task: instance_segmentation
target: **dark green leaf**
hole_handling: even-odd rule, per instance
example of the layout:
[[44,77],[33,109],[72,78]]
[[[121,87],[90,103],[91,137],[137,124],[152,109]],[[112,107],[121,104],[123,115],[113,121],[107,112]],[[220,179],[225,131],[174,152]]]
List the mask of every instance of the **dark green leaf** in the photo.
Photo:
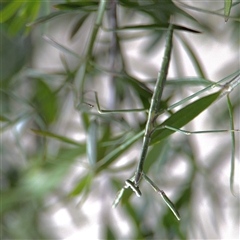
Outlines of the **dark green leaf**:
[[57,98],[56,96],[45,82],[39,79],[38,81],[37,79],[37,84],[36,89],[37,89],[36,93],[34,97],[34,101],[36,109],[46,122],[48,124],[52,123],[54,120],[57,114],[58,109],[57,102]]
[[10,122],[10,120],[2,115],[0,115],[0,121],[3,122]]
[[[219,92],[217,92],[199,99],[183,108],[172,115],[159,126],[159,127],[167,125],[178,129],[184,126],[196,117],[203,111],[211,105],[219,96],[221,92],[220,90]],[[151,142],[151,145],[159,142],[170,135],[174,133],[175,132],[167,129],[162,129],[160,130],[156,130],[153,134]]]
[[29,27],[42,23],[47,22],[47,21],[52,19],[56,17],[67,13],[66,11],[60,11],[56,12],[53,12],[46,16],[41,17],[34,21],[35,22],[31,22],[25,25],[28,27]]
[[72,2],[61,4],[54,5],[54,8],[61,10],[78,10],[89,11],[93,11],[97,10],[98,4],[98,2],[96,1],[84,1],[82,2]]
[[[160,31],[164,31],[168,29],[168,24],[162,23],[164,24],[159,24],[141,25],[133,25],[125,26],[120,28],[114,29],[105,29],[108,31],[114,31],[131,30],[149,30]],[[199,31],[195,30],[185,27],[177,25],[173,25],[175,30],[179,30],[184,31],[195,33],[202,33]]]
[[198,57],[196,52],[189,42],[183,39],[183,37],[181,37],[178,35],[177,35],[181,42],[181,43],[186,51],[186,52],[190,59],[192,64],[195,69],[196,72],[199,77],[206,79],[206,75],[202,66],[201,62]]
[[88,14],[84,14],[86,15],[81,16],[78,20],[73,26],[70,32],[70,39],[72,39],[76,34],[79,30],[85,21],[88,16]]

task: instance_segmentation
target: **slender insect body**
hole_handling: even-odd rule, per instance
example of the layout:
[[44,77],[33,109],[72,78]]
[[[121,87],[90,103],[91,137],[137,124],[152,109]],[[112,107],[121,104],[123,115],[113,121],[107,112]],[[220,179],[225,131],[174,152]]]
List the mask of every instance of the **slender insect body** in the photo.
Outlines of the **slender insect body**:
[[[160,105],[163,91],[166,81],[170,60],[172,45],[173,29],[173,24],[170,24],[167,32],[165,50],[161,68],[160,68],[154,90],[151,100],[150,107],[147,111],[148,113],[147,121],[145,126],[145,130],[141,132],[136,136],[133,137],[133,140],[128,140],[129,144],[137,138],[144,136],[140,156],[134,176],[126,180],[124,185],[117,195],[113,204],[115,208],[123,196],[125,188],[130,188],[139,198],[142,194],[139,188],[140,182],[142,178],[151,185],[151,186],[156,192],[160,194],[166,204],[178,220],[180,220],[180,216],[175,206],[167,196],[164,191],[159,189],[153,181],[148,177],[144,171],[144,162],[145,162],[150,144],[155,144],[174,133],[175,132],[179,132],[186,135],[213,132],[231,132],[232,140],[232,144],[235,145],[235,138],[234,133],[236,132],[232,123],[231,130],[202,131],[192,132],[180,129],[192,120],[213,103],[223,96],[228,95],[234,88],[240,84],[240,70],[232,75],[233,79],[223,85],[221,83],[226,82],[226,78],[216,83],[209,81],[209,85],[203,89],[180,101],[168,107],[167,110],[170,111],[176,107],[185,103],[191,99],[205,92],[218,87],[220,90],[203,97],[191,103],[177,111],[171,115],[159,125],[156,124],[156,120],[161,113],[163,113],[162,108]],[[146,109],[140,109],[118,110],[114,111],[110,110],[101,110],[97,95],[95,91],[95,99],[97,104],[98,112],[102,114],[109,113],[113,113],[135,112],[146,111]],[[113,154],[117,153],[129,145],[127,143],[118,147],[110,156],[106,156],[102,161],[96,164],[97,166],[102,168]],[[234,158],[235,148],[233,147],[232,150],[231,173],[230,181],[231,189],[233,189],[234,169]],[[231,109],[231,104],[229,103],[229,109]]]

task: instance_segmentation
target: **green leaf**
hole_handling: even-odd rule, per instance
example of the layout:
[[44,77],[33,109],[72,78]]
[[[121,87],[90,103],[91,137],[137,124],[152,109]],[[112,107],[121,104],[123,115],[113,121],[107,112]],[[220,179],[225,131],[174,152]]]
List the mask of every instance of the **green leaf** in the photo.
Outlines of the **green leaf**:
[[142,131],[137,134],[127,139],[124,143],[117,147],[112,151],[109,153],[102,159],[97,164],[98,171],[104,170],[108,166],[121,154],[127,150],[125,149],[127,149],[141,137],[144,135],[144,131]]
[[[162,23],[164,24],[158,24],[140,25],[133,25],[125,26],[120,28],[112,29],[106,29],[104,30],[110,31],[114,31],[131,30],[149,30],[160,31],[164,31],[168,29],[168,24]],[[173,25],[175,30],[180,30],[195,33],[202,33],[199,31],[195,30],[185,27],[177,25]]]
[[169,79],[166,81],[166,85],[172,85],[176,86],[187,85],[193,86],[200,85],[200,86],[204,85],[208,85],[214,83],[209,80],[204,78],[196,77],[188,77],[186,78],[181,78]]
[[82,58],[77,54],[71,50],[56,42],[56,41],[49,37],[45,35],[42,37],[50,44],[62,52],[65,53],[69,54],[77,58],[82,60]]
[[86,152],[86,148],[84,144],[82,147],[72,148],[61,148],[55,160],[61,162],[59,161],[64,161],[64,160],[68,161],[73,160],[81,155],[84,155]]
[[83,190],[91,184],[92,180],[92,176],[91,174],[87,174],[87,175],[83,177],[75,187],[69,194],[69,197],[73,197],[78,195],[82,193]]
[[130,85],[140,96],[143,103],[144,101],[144,99],[149,100],[152,96],[152,92],[146,85],[135,78],[132,77],[126,73],[124,73],[121,75],[121,79],[124,83]]
[[195,70],[199,77],[206,79],[206,75],[199,59],[196,53],[193,48],[188,41],[186,41],[180,36],[176,34],[176,35],[181,42],[181,43],[183,46],[192,63]]
[[50,20],[56,17],[67,13],[66,11],[60,11],[56,12],[53,12],[46,16],[41,17],[34,21],[27,24],[25,25],[28,27],[29,27],[39,24],[46,22],[49,20]]
[[106,235],[105,239],[108,240],[113,240],[117,239],[115,236],[115,235],[111,227],[109,226],[111,225],[107,225],[106,230]]
[[24,4],[25,1],[13,1],[11,2],[5,7],[4,8],[0,13],[1,17],[0,19],[0,23],[2,23],[10,19],[15,13],[16,12],[17,12],[21,5]]
[[0,121],[3,122],[10,122],[10,120],[2,115],[0,115]]
[[54,5],[53,7],[60,10],[74,10],[91,11],[96,11],[98,6],[98,2],[92,1],[85,1],[81,2],[72,2],[61,4]]
[[46,122],[48,124],[52,123],[54,121],[57,114],[58,109],[57,102],[57,98],[56,96],[45,82],[40,79],[37,80],[36,93],[33,100],[35,104],[35,108],[37,111],[43,118]]
[[31,131],[38,135],[39,135],[52,138],[56,139],[62,142],[74,145],[79,147],[83,147],[83,145],[73,140],[63,136],[55,134],[50,132],[44,131],[39,130],[31,129]]
[[85,21],[88,16],[88,14],[84,14],[86,15],[81,16],[78,20],[73,26],[70,32],[70,39],[74,39],[73,38],[79,30]]
[[[199,12],[207,13],[213,15],[222,16],[220,17],[225,17],[225,15],[216,11],[212,11],[207,9],[203,9],[195,7],[188,5],[183,2],[179,2],[178,4],[183,7],[186,8]],[[228,18],[231,18],[233,20],[240,21],[240,18],[238,17],[234,17],[228,16]],[[237,3],[232,4],[232,6],[235,5],[239,4],[239,2],[235,2]]]
[[184,126],[196,117],[203,111],[209,107],[219,96],[221,93],[221,91],[218,92],[214,93],[197,100],[194,102],[181,109],[172,115],[166,120],[158,127],[161,130],[156,130],[153,134],[152,139],[150,144],[152,145],[157,143],[174,133],[175,132],[168,129],[160,128],[165,126],[165,125],[173,127],[178,129]]
[[41,9],[40,10],[41,5],[41,1],[37,1],[35,2],[30,2],[28,3],[30,8],[30,14],[26,16],[28,19],[28,21],[32,21],[31,22],[35,20],[37,18],[38,14]]
[[232,0],[225,0],[224,3],[224,8],[225,22],[227,22],[229,17],[232,5]]

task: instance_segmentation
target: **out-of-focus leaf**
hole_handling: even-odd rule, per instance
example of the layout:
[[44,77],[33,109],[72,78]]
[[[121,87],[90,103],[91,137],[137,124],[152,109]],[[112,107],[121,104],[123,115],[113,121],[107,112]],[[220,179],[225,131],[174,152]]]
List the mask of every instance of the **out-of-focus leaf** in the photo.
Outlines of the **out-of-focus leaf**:
[[100,171],[104,169],[108,166],[121,154],[127,149],[136,141],[141,137],[143,136],[144,132],[145,131],[142,131],[140,132],[132,137],[131,137],[123,144],[117,147],[103,158],[102,160],[97,163],[97,170]]
[[72,2],[60,4],[54,5],[54,8],[61,10],[74,10],[91,11],[96,11],[98,6],[98,2],[96,1],[85,1],[81,2]]
[[[197,11],[198,12],[202,12],[207,13],[213,15],[222,16],[220,17],[225,17],[225,15],[216,11],[212,11],[207,9],[203,9],[188,5],[183,2],[178,2],[179,5],[185,8]],[[235,17],[229,16],[227,17],[230,18],[232,20],[240,21],[240,18],[239,17]],[[236,4],[232,4],[232,6],[235,5],[239,4],[239,2],[234,3]]]
[[129,85],[138,93],[145,108],[149,108],[149,99],[151,99],[152,95],[152,91],[143,83],[132,77],[126,73],[125,73],[123,74],[122,74],[121,78],[124,83]]
[[229,95],[227,95],[227,100],[229,113],[230,119],[230,126],[232,131],[231,134],[232,148],[231,159],[231,163],[230,180],[230,189],[232,193],[234,196],[236,195],[234,189],[234,184],[235,166],[235,134],[233,130],[235,129],[234,126],[233,109],[231,101]]
[[10,2],[8,5],[7,4],[4,8],[0,13],[1,17],[0,19],[0,23],[2,23],[10,19],[20,7],[25,1],[14,1]]
[[[77,148],[61,148],[59,152],[58,151],[58,155],[54,158],[56,158],[55,161],[56,161],[58,165],[59,163],[59,162],[67,160],[73,160],[78,157],[86,153],[86,147],[84,144],[82,147],[78,146]],[[49,160],[50,162],[50,159]]]
[[[213,103],[218,98],[221,93],[221,91],[214,93],[197,100],[194,102],[181,109],[172,115],[158,127],[163,126],[168,125],[166,126],[171,126],[178,129],[184,126],[192,120]],[[167,129],[162,129],[160,130],[156,130],[153,134],[151,142],[151,145],[155,144],[159,142],[170,135],[174,133],[175,132]]]
[[107,225],[106,228],[106,235],[104,236],[107,236],[103,239],[109,240],[113,240],[117,239],[111,227],[109,226],[111,225]]
[[30,59],[30,54],[32,50],[32,45],[30,39],[31,38],[23,38],[22,36],[18,35],[13,37],[9,37],[7,34],[8,29],[5,30],[2,26],[1,29],[1,45],[5,47],[1,47],[0,62],[1,62],[0,66],[1,80],[1,88],[2,88],[6,89],[11,82],[11,77],[17,73]]
[[26,15],[28,16],[26,16],[30,22],[34,21],[37,17],[40,10],[41,5],[41,1],[34,1],[36,2],[31,2],[31,5],[29,2],[29,9],[30,7],[29,11],[32,13],[30,15],[29,12],[26,12]]
[[[168,24],[162,23],[163,24],[158,24],[140,25],[133,25],[125,26],[120,28],[114,29],[105,29],[108,31],[114,31],[131,30],[149,30],[160,31],[164,31],[168,29]],[[174,30],[178,30],[190,32],[195,33],[201,33],[200,31],[192,29],[182,26],[176,25],[172,25],[174,26]]]
[[96,120],[95,119],[91,121],[90,120],[90,124],[88,128],[87,143],[87,151],[88,159],[92,167],[93,166],[94,166],[97,160],[97,152],[98,134],[98,124]]
[[227,22],[229,17],[232,5],[232,0],[224,0],[224,8],[225,22]]
[[71,50],[56,42],[56,41],[49,37],[45,35],[42,37],[49,43],[56,48],[64,53],[70,54],[71,55],[79,59],[83,59],[80,56]]
[[144,172],[146,172],[147,173],[151,166],[153,166],[154,163],[159,160],[161,155],[163,152],[163,150],[167,143],[166,141],[161,141],[163,142],[160,142],[153,146],[149,151],[146,158],[144,165]]
[[173,3],[171,0],[166,0],[163,5],[162,1],[157,1],[153,2],[147,1],[143,2],[140,4],[136,1],[131,2],[126,0],[119,0],[120,4],[127,8],[132,8],[136,10],[141,11],[149,15],[150,16],[154,19],[159,21],[160,22],[169,22],[170,16],[176,13],[180,14],[186,17],[191,20],[195,21],[196,23],[196,19],[191,16],[191,15],[184,11]]
[[188,42],[178,35],[177,34],[178,38],[179,40],[180,38],[181,43],[186,51],[186,52],[190,59],[192,64],[193,64],[194,67],[199,77],[206,79],[206,73],[205,75],[204,70],[198,57],[197,58],[197,54],[191,46],[189,42]]
[[3,122],[10,122],[10,120],[2,115],[0,115],[0,121]]
[[37,81],[36,89],[36,93],[33,100],[35,104],[36,109],[46,122],[48,124],[52,123],[55,119],[57,115],[58,109],[57,102],[57,98],[56,96],[45,82],[39,79]]
[[[3,13],[4,17],[2,20],[3,22],[7,20],[8,29],[7,30],[10,35],[15,35],[19,33],[22,34],[23,31],[25,34],[29,32],[29,29],[26,28],[26,23],[30,21],[32,21],[37,17],[39,12],[41,8],[41,1],[13,1],[3,9]],[[8,9],[9,5],[11,7],[11,11],[7,11]],[[5,15],[6,11],[8,14],[7,16]]]
[[26,24],[27,27],[29,27],[39,24],[47,22],[47,21],[52,19],[56,17],[67,13],[66,11],[56,11],[58,12],[53,12],[46,16],[41,17],[34,21]]
[[74,39],[73,38],[79,30],[85,21],[88,16],[88,14],[84,14],[86,15],[81,16],[78,20],[73,26],[70,32],[70,39]]
[[87,175],[83,177],[75,187],[69,194],[69,197],[73,197],[78,195],[82,193],[83,190],[91,184],[92,180],[92,176],[91,174],[87,174]]
[[166,81],[166,85],[171,85],[178,86],[185,85],[189,85],[193,86],[200,85],[200,86],[205,85],[213,84],[213,82],[207,79],[198,77],[190,77],[188,78],[183,78],[169,79]]
[[57,163],[58,164],[50,163],[46,163],[43,165],[39,162],[40,163],[35,165],[37,166],[33,166],[27,170],[26,175],[25,173],[22,183],[23,190],[27,191],[22,193],[28,193],[30,198],[41,198],[54,189],[56,189],[59,185],[63,178],[67,173],[72,164],[73,159],[67,158],[69,159],[62,159],[62,161]]
[[66,137],[62,136],[52,133],[45,131],[38,130],[32,129],[30,130],[33,131],[35,134],[47,137],[53,138],[65,143],[71,144],[79,147],[83,147],[83,145],[73,140]]
[[20,31],[25,24],[25,20],[27,20],[23,17],[16,16],[16,18],[13,18],[10,23],[9,25],[8,32],[10,35],[14,35],[18,33],[19,31],[20,33]]

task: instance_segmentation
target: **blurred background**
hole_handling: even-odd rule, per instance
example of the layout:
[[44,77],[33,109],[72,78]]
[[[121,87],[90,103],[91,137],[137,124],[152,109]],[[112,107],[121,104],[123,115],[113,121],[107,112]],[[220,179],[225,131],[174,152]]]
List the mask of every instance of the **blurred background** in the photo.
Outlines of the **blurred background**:
[[[222,85],[231,80],[233,72],[239,75],[240,65],[240,14],[239,1],[233,2],[229,18],[224,9],[224,2],[198,1],[178,2],[154,0],[142,1],[115,0],[109,1],[15,1],[0,1],[1,23],[1,53],[0,57],[1,91],[1,239],[8,239],[199,239],[239,239],[239,146],[240,134],[235,132],[235,197],[230,190],[231,153],[233,148],[230,132],[218,133],[214,130],[231,128],[226,96],[219,100],[183,128],[189,131],[213,130],[210,134],[193,134],[187,136],[181,133],[175,133],[150,147],[144,168],[150,178],[169,196],[181,215],[181,221],[177,220],[159,195],[142,180],[140,187],[143,195],[139,199],[127,189],[122,201],[116,209],[112,209],[112,204],[117,193],[124,185],[124,181],[134,175],[141,150],[142,137],[133,138],[145,128],[147,112],[137,113],[132,112],[103,114],[98,113],[94,90],[98,95],[101,109],[122,109],[149,108],[151,97],[163,57],[166,30],[171,16],[175,25],[186,28],[174,31],[172,54],[166,84],[161,102],[164,113],[159,117],[158,124],[191,102],[180,102],[212,83],[223,79]],[[235,129],[240,129],[239,86],[230,93]],[[167,112],[168,107],[178,102],[179,106]],[[197,99],[203,96],[197,93]]]

